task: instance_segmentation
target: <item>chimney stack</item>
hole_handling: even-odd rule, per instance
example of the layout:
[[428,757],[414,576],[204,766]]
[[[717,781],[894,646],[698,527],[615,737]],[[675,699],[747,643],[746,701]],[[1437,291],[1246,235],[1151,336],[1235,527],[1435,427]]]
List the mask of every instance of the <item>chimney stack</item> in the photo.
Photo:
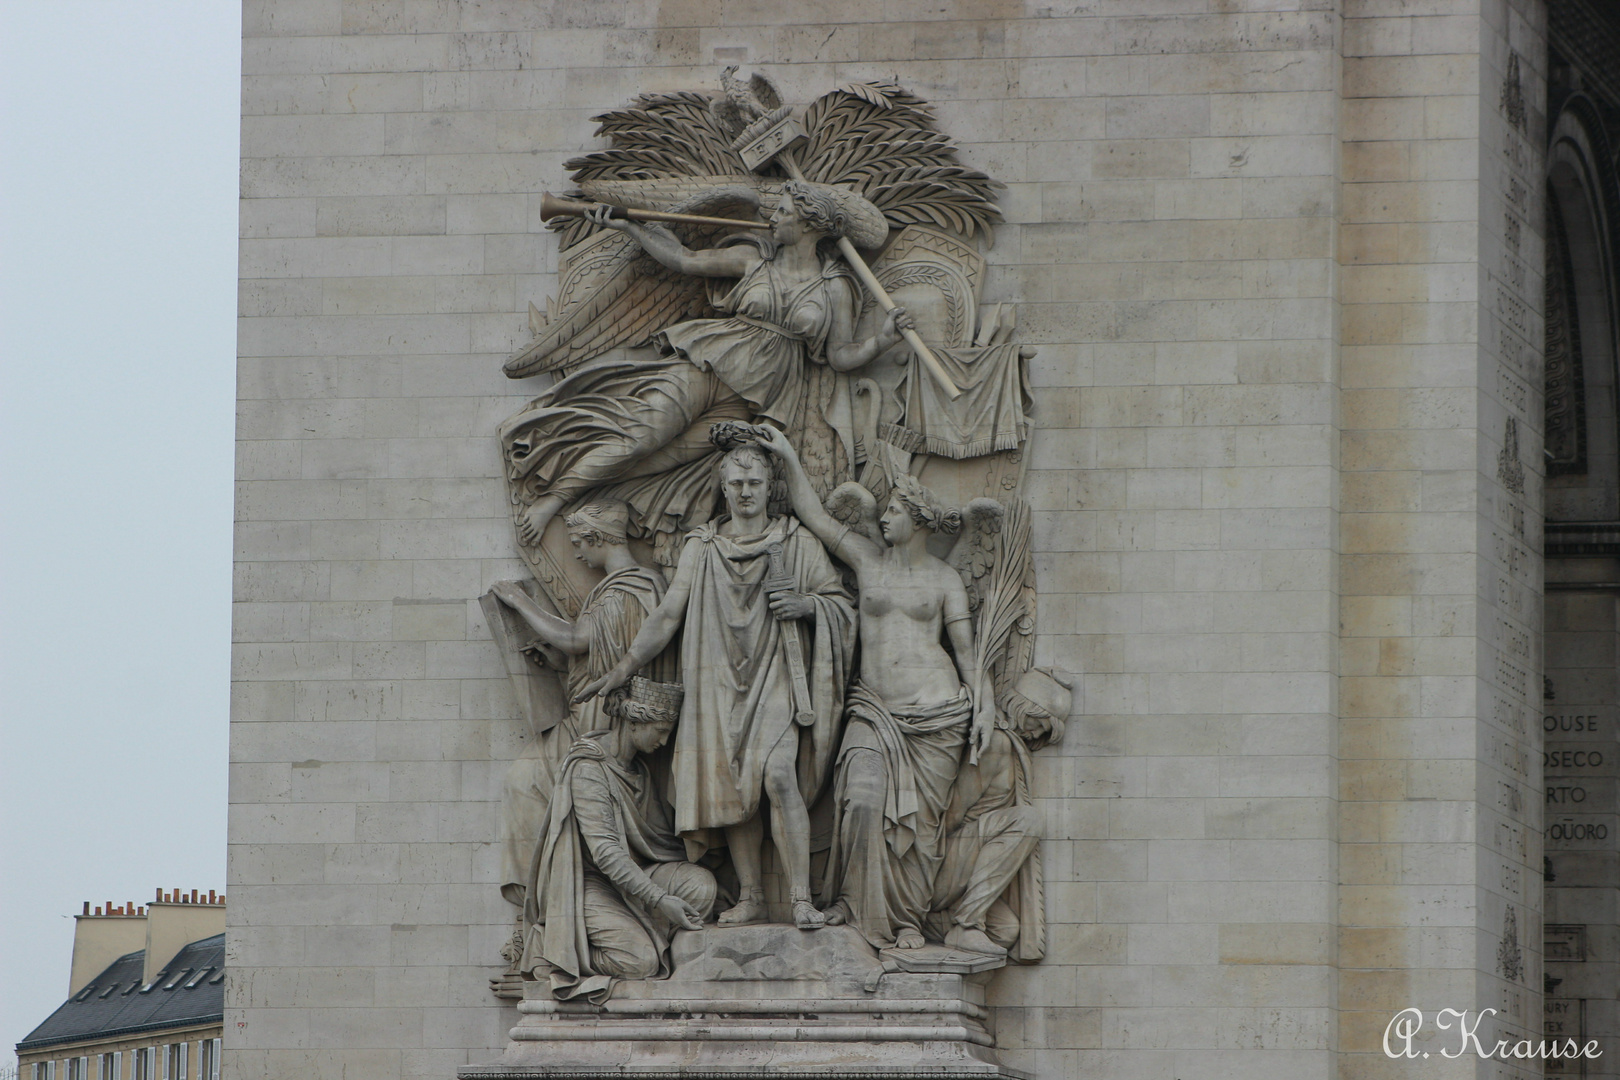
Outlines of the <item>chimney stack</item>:
[[75,918],[75,932],[71,966],[69,996],[75,995],[119,957],[143,948],[147,938],[145,918],[132,914],[112,914],[110,904],[107,909],[98,908],[92,915],[90,902],[84,901],[83,913]]
[[224,932],[225,927],[224,895],[219,895],[217,904],[197,902],[198,893],[195,889],[188,894],[178,889],[166,893],[158,889],[158,899],[147,909],[143,985],[151,984],[186,944]]

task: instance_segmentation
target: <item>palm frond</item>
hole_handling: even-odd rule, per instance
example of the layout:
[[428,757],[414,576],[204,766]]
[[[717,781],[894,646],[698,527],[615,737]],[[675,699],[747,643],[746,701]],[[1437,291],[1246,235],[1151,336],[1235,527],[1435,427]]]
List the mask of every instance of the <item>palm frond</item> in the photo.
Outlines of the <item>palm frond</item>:
[[711,110],[711,97],[705,93],[683,92],[641,95],[634,106],[605,113],[593,118],[600,124],[596,134],[610,138],[612,148],[587,154],[565,163],[576,183],[597,180],[625,180],[702,175],[746,176],[749,172],[730,146],[730,136],[720,127]]
[[960,165],[955,144],[938,127],[929,103],[892,82],[850,83],[820,98],[807,108],[803,122],[808,138],[800,156],[807,180],[854,189],[880,208],[893,225],[930,224],[970,238],[982,231],[986,236],[1002,216],[994,199],[1003,186],[986,174]]

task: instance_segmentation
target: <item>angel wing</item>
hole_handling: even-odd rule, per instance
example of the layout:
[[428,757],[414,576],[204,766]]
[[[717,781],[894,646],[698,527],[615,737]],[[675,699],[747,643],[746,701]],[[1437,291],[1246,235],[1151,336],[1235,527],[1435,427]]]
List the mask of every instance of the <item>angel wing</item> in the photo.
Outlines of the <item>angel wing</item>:
[[830,515],[866,538],[881,543],[875,495],[865,487],[854,481],[847,481],[834,488],[825,502],[825,508]]
[[809,138],[799,157],[808,180],[851,188],[879,207],[896,230],[912,224],[935,225],[972,239],[978,232],[990,237],[992,226],[1003,218],[994,200],[1002,185],[984,173],[959,165],[955,144],[938,128],[929,103],[892,82],[850,83],[818,99],[806,109],[803,125]]
[[962,509],[962,527],[946,560],[961,576],[970,597],[970,607],[976,611],[982,607],[983,597],[980,582],[995,565],[1006,511],[999,501],[985,496],[971,501]]
[[[609,137],[611,148],[586,154],[565,163],[580,194],[593,200],[631,208],[670,210],[721,217],[757,217],[761,181],[752,175],[730,145],[731,136],[711,108],[713,98],[701,92],[641,95],[633,106],[598,115],[597,135]],[[638,246],[620,233],[605,234],[583,218],[560,218],[552,223],[562,247],[562,280],[545,329],[535,341],[505,364],[506,375],[516,379],[552,370],[568,370],[612,348],[642,344],[654,331],[671,322],[710,313],[704,282],[670,272],[642,254]],[[709,247],[725,230],[675,229],[687,246]]]
[[1033,663],[1034,598],[1030,514],[1027,506],[1020,501],[1007,506],[992,498],[975,498],[963,510],[963,528],[946,561],[961,575],[968,592],[981,663],[991,675],[998,695],[1025,673]]
[[[639,245],[622,233],[592,228],[588,237],[566,251],[561,282],[542,333],[528,347],[508,360],[504,369],[509,378],[522,378],[548,371],[568,371],[613,348],[641,345],[660,329],[678,321],[712,314],[706,280],[671,271],[644,254]],[[598,201],[636,208],[655,208],[707,216],[755,219],[761,198],[754,187],[732,183],[703,185],[701,177],[682,182],[638,181],[602,181],[580,185],[586,195]],[[710,247],[731,230],[715,227],[679,225],[674,230],[688,248]],[[696,192],[673,202],[667,195]]]

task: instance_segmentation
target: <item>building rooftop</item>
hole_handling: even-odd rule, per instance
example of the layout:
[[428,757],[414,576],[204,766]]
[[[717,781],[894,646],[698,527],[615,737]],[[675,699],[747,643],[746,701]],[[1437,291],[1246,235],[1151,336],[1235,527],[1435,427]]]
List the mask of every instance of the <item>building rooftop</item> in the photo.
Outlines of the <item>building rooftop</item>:
[[193,1024],[219,1023],[223,1021],[224,939],[223,933],[186,944],[148,986],[141,984],[145,953],[143,949],[121,956],[56,1010],[17,1045],[18,1052],[94,1038],[104,1038]]

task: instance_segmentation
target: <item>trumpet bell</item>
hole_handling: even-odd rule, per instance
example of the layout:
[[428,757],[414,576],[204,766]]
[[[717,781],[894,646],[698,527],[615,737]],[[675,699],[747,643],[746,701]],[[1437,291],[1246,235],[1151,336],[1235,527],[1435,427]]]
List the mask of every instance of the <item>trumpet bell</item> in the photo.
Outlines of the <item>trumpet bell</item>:
[[542,222],[547,222],[559,216],[581,216],[594,205],[555,195],[549,192],[542,192],[540,204],[539,217]]

